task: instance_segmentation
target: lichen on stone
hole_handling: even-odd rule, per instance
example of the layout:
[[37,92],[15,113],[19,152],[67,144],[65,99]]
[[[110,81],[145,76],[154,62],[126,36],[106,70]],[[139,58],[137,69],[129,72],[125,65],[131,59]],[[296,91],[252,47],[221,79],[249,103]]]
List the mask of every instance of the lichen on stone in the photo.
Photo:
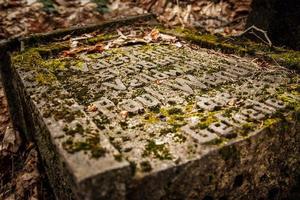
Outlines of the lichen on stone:
[[143,157],[145,157],[152,156],[161,160],[168,160],[172,159],[172,157],[170,153],[168,148],[167,148],[166,144],[155,144],[157,143],[153,140],[148,140],[148,141],[145,147],[143,154],[142,153]]

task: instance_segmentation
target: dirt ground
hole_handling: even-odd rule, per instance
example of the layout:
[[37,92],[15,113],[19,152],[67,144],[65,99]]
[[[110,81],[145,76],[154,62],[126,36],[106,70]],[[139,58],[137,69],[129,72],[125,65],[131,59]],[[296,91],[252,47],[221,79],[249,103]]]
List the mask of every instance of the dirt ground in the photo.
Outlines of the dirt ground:
[[[67,0],[0,0],[0,40],[15,37],[27,35],[34,33],[51,31],[55,29],[96,23],[106,20],[151,12],[157,15],[158,20],[171,26],[191,26],[196,27],[201,30],[227,35],[236,34],[244,30],[245,21],[250,10],[251,0],[202,0],[198,1],[194,0],[185,1],[167,0],[78,0],[71,1]],[[0,78],[0,199],[5,199],[9,200],[18,199],[55,199],[47,182],[47,178],[40,165],[38,153],[34,144],[27,142],[20,136],[18,131],[13,129],[9,116],[8,108],[2,84]]]

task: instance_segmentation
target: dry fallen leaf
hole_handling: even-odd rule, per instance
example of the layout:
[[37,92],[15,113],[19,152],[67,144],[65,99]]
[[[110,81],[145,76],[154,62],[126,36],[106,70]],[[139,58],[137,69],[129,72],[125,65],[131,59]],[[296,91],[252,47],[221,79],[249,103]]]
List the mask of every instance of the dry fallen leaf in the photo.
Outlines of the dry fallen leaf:
[[128,116],[128,111],[121,111],[120,114],[122,118],[126,119]]
[[80,46],[75,48],[74,48],[70,50],[66,50],[62,52],[62,56],[65,57],[73,57],[82,52],[91,53],[100,53],[104,51],[105,49],[104,45],[100,43],[97,44],[93,46],[83,47]]
[[4,131],[4,137],[0,146],[0,153],[4,154],[4,156],[8,152],[16,153],[18,150],[20,146],[21,142],[21,140],[19,136],[19,133],[14,130],[11,126],[8,126],[6,129],[5,133]]
[[95,106],[97,105],[92,104],[88,106],[87,109],[88,112],[95,112],[99,109]]
[[160,37],[160,33],[159,30],[155,29],[153,29],[150,33],[150,35],[153,41],[154,39],[155,41]]
[[103,44],[96,44],[96,45],[86,49],[87,53],[100,53],[104,51],[104,47]]

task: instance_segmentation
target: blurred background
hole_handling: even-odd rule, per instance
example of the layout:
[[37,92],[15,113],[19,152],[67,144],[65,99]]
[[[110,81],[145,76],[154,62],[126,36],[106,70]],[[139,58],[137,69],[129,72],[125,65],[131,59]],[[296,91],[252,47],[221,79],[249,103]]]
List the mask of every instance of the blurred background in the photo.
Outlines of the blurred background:
[[30,33],[44,32],[53,30],[59,28],[97,23],[106,20],[151,12],[157,15],[158,20],[172,26],[176,25],[188,27],[192,26],[209,31],[213,33],[227,34],[236,34],[244,29],[245,23],[250,10],[252,0],[0,0],[0,40],[12,36],[26,35]]

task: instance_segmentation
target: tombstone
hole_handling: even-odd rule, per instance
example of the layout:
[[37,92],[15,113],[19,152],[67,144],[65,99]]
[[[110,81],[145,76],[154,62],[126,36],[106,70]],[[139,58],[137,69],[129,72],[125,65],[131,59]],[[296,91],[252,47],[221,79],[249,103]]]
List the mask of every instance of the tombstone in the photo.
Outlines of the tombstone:
[[[69,42],[66,35],[75,38],[96,30],[96,34],[117,35],[117,29],[128,30],[133,29],[138,32],[149,31],[153,28],[151,24],[145,25],[146,16],[102,25],[37,36],[47,44],[35,42],[36,38],[19,39],[23,51],[14,51],[1,66],[15,126],[26,136],[36,142],[51,185],[58,199],[176,199],[249,198],[266,198],[276,191],[278,195],[283,197],[294,184],[297,170],[299,171],[299,75],[285,68],[273,66],[264,68],[255,63],[252,58],[227,55],[197,46],[179,39],[182,45],[164,41],[115,46],[103,51],[87,52],[94,47],[87,38],[78,42],[85,50],[76,52],[69,57],[70,50],[64,51]],[[60,45],[55,52],[50,49]]]

